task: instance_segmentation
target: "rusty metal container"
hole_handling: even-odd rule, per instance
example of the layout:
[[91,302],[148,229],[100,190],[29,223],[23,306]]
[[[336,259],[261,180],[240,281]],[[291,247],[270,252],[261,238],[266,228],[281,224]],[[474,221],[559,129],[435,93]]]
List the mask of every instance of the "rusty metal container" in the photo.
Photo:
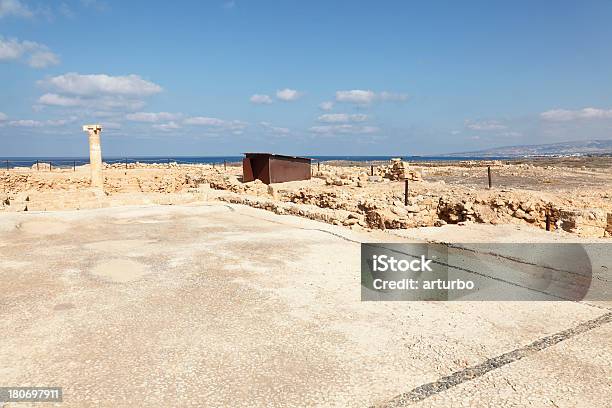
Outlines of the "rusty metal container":
[[266,153],[245,153],[245,157],[243,160],[243,182],[249,182],[258,179],[267,184],[301,180],[307,180],[311,178],[311,159],[307,158],[281,155]]

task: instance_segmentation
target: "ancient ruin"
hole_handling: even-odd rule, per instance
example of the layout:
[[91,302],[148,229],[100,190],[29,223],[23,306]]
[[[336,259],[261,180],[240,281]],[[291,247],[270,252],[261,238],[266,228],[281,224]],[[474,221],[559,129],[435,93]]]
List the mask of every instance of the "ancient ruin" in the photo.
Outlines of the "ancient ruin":
[[[507,224],[530,226],[545,230],[548,224],[551,231],[591,237],[612,237],[612,176],[609,170],[612,163],[609,158],[543,162],[499,162],[408,163],[398,159],[373,164],[323,163],[314,166],[312,179],[267,185],[259,180],[244,182],[240,164],[215,167],[209,164],[150,163],[126,162],[101,165],[105,175],[105,196],[100,196],[90,189],[89,166],[51,170],[46,166],[17,168],[0,175],[0,187],[5,193],[0,196],[0,211],[34,211],[79,209],[138,204],[178,204],[211,199],[243,204],[281,214],[293,214],[351,228],[392,229],[438,226],[449,224]],[[493,170],[493,189],[488,189],[487,166]],[[93,167],[97,182],[101,185],[101,170],[96,173]],[[409,184],[409,197],[404,196],[406,179]]]
[[91,187],[102,191],[104,187],[104,180],[102,172],[102,159],[100,139],[100,134],[102,130],[101,125],[83,125],[83,131],[88,132],[90,155],[91,183]]

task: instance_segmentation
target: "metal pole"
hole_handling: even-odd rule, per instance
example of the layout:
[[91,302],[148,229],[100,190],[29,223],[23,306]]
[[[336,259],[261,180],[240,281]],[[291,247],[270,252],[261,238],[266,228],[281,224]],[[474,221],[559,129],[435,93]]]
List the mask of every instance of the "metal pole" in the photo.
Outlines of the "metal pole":
[[404,203],[405,206],[408,206],[408,204],[409,188],[408,179],[405,179],[405,187],[404,192],[405,196]]
[[492,185],[491,168],[490,166],[487,167],[488,177],[488,188],[491,189]]
[[546,227],[546,231],[550,231],[551,229],[551,222],[549,210],[546,210],[545,217]]

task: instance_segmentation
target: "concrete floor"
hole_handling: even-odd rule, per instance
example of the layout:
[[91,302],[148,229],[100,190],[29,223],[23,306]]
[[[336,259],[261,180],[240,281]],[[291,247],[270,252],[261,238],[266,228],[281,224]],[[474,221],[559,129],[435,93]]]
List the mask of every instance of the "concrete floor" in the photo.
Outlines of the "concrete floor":
[[[403,406],[400,395],[539,340],[611,312],[605,305],[597,307],[573,302],[360,302],[359,242],[399,242],[407,239],[379,232],[361,233],[304,219],[238,206],[212,204],[195,206],[134,207],[65,212],[0,214],[0,386],[63,386],[65,407],[82,406],[327,407]],[[433,392],[414,406],[607,407],[612,393],[612,324],[607,320],[559,343],[444,390]]]

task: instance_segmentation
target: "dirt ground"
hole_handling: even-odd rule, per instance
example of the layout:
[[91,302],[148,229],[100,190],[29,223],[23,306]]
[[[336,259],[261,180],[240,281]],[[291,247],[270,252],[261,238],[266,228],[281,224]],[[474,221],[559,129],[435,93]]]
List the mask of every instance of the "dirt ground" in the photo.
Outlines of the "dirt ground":
[[[612,184],[612,156],[595,156],[591,157],[566,157],[534,158],[488,161],[466,161],[456,162],[440,161],[428,162],[410,161],[411,165],[422,169],[428,180],[439,181],[454,185],[478,188],[487,188],[488,184],[487,165],[493,166],[492,181],[494,186],[502,188],[518,188],[538,191],[565,192],[578,192],[582,189],[610,191]],[[339,166],[358,166],[369,172],[371,166],[383,166],[387,162],[345,162],[335,161],[328,164]]]

